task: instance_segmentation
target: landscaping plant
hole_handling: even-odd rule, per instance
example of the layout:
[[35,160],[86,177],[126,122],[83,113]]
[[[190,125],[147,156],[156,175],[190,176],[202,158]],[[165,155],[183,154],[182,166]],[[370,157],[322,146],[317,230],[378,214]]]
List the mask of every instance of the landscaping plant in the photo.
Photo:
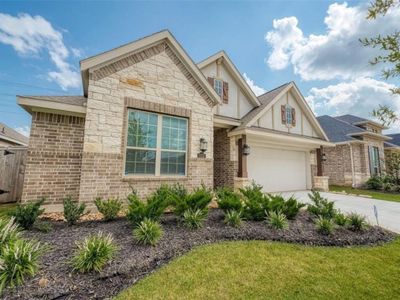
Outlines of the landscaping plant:
[[359,214],[355,213],[352,213],[348,215],[348,226],[350,230],[356,231],[360,231],[364,229],[368,225],[365,219],[365,217]]
[[376,175],[371,177],[365,182],[365,186],[369,189],[377,190],[381,190],[383,187],[383,181],[381,177]]
[[332,219],[320,216],[315,222],[316,228],[318,232],[324,235],[329,235],[333,233],[334,228],[334,224],[332,220]]
[[37,218],[40,215],[44,212],[44,209],[41,209],[41,205],[45,202],[45,198],[41,198],[41,199],[35,202],[33,202],[25,204],[18,204],[16,208],[10,215],[14,216],[16,222],[24,229],[31,229]]
[[99,234],[89,236],[82,241],[77,243],[78,248],[75,254],[72,259],[72,266],[74,270],[82,273],[86,273],[92,271],[100,272],[103,268],[114,256],[117,250],[116,246],[110,233],[106,235],[101,232],[97,233]]
[[346,225],[348,220],[347,216],[342,213],[338,212],[335,216],[334,218],[334,222],[338,225],[340,226],[344,226]]
[[207,210],[197,209],[194,210],[190,208],[183,213],[182,219],[184,226],[190,229],[196,229],[201,228],[205,219],[207,215]]
[[262,192],[262,186],[252,182],[251,185],[244,188],[239,189],[244,197],[244,201],[243,214],[245,219],[259,221],[264,220],[265,216],[265,211],[269,211],[269,203],[270,201],[268,196]]
[[64,212],[64,217],[66,220],[69,226],[74,225],[84,213],[86,206],[83,202],[79,204],[73,201],[71,197],[66,197],[63,202]]
[[0,218],[0,255],[1,255],[3,247],[15,242],[16,240],[20,238],[20,230],[13,217],[10,219],[6,219]]
[[16,239],[16,240],[7,244],[2,248],[2,252],[0,258],[0,295],[7,286],[13,288],[23,283],[26,277],[34,276],[38,270],[39,266],[39,258],[44,249],[39,242],[29,241],[22,239]]
[[286,217],[286,218],[291,220],[295,219],[301,208],[305,206],[305,204],[298,202],[296,198],[293,197],[293,196],[286,200],[285,199],[285,198],[280,195],[275,195],[269,194],[270,202],[269,202],[267,210],[269,211],[278,212],[282,212]]
[[208,211],[208,206],[213,199],[213,195],[211,190],[202,185],[201,187],[196,189],[191,193],[187,194],[186,196],[179,199],[175,199],[174,208],[174,212],[177,216],[182,217],[184,213],[189,210],[193,213],[198,210],[200,210],[204,216]]
[[243,210],[243,201],[242,203],[241,195],[233,191],[233,189],[226,187],[224,187],[217,190],[216,193],[218,207],[224,211],[225,212],[234,210],[235,211],[239,212]]
[[326,218],[328,219],[332,219],[336,214],[336,210],[334,207],[334,202],[330,201],[326,198],[322,197],[318,191],[312,191],[312,192],[308,194],[308,195],[312,202],[312,204],[308,204],[307,209],[310,213],[318,217]]
[[96,198],[95,203],[96,206],[98,210],[101,214],[103,214],[104,218],[106,221],[110,221],[116,219],[117,216],[122,207],[122,202],[117,198],[110,198],[106,200],[102,200],[101,198]]
[[235,227],[239,227],[242,223],[242,213],[243,212],[232,209],[233,210],[230,210],[225,213],[225,217],[224,222],[230,226]]
[[269,211],[271,212],[267,213],[267,222],[272,228],[277,229],[287,229],[289,225],[287,219],[287,217],[282,212],[276,211]]
[[162,229],[159,223],[155,221],[148,219],[143,219],[145,220],[141,221],[138,227],[134,229],[133,234],[135,238],[136,239],[137,239],[139,243],[146,245],[150,245],[155,246],[161,237],[163,233]]

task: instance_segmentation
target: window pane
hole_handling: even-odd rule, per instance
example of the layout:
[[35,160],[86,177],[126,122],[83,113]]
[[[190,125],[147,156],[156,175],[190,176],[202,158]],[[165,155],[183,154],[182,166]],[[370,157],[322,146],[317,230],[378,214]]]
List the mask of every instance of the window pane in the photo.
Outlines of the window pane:
[[157,120],[158,118],[156,114],[148,113],[147,112],[133,111],[129,110],[128,126],[128,130],[127,145],[133,147],[156,148],[157,130]]
[[166,151],[162,151],[161,156],[161,168],[160,173],[164,175],[166,174],[173,175],[185,175],[185,158],[186,154],[185,153]]
[[180,150],[185,151],[187,143],[187,119],[178,118],[167,116],[163,116],[162,133],[162,146],[161,144],[162,149],[171,150]]
[[155,174],[155,169],[156,151],[151,150],[147,150],[127,149],[126,156],[125,174]]

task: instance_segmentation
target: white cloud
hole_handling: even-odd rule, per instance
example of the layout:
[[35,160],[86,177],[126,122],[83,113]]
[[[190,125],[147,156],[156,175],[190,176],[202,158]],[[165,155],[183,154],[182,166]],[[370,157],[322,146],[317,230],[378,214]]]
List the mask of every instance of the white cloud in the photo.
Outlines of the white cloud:
[[30,127],[28,126],[22,126],[24,127],[19,127],[15,128],[16,131],[25,136],[28,137],[30,136]]
[[359,42],[359,38],[369,37],[379,34],[391,33],[398,27],[400,18],[400,7],[390,10],[385,17],[374,20],[366,20],[367,4],[351,7],[346,3],[341,4],[335,3],[329,6],[324,22],[326,26],[326,33],[318,35],[312,34],[305,36],[303,32],[298,26],[298,19],[294,17],[287,17],[273,21],[273,29],[266,34],[265,38],[272,48],[266,61],[271,69],[280,70],[292,65],[295,73],[305,80],[355,79],[361,76],[371,76],[380,71],[380,66],[372,67],[367,62],[378,53],[379,49],[373,49],[365,47]]
[[47,51],[53,64],[58,69],[48,73],[49,80],[55,81],[62,89],[75,88],[80,86],[80,76],[78,71],[67,61],[70,55],[68,48],[64,44],[62,33],[54,28],[47,20],[40,16],[32,16],[28,14],[20,14],[16,17],[6,14],[0,13],[0,42],[10,45],[21,55],[27,56],[32,55],[38,55],[43,51]]
[[75,57],[79,58],[83,56],[82,50],[77,48],[71,48],[71,51]]
[[245,80],[251,89],[255,94],[257,96],[258,96],[265,93],[266,91],[265,89],[256,85],[253,80],[248,77],[246,73],[243,73],[243,76]]

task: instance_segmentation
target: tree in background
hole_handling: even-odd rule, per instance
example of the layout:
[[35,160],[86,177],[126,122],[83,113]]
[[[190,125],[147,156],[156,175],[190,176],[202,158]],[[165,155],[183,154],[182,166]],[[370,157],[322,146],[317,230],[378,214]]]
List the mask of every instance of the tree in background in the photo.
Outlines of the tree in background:
[[399,184],[400,182],[400,153],[394,152],[386,155],[385,156],[385,161],[387,169],[387,173],[395,180],[396,184]]
[[[367,47],[377,48],[379,47],[382,51],[382,55],[379,55],[371,60],[370,64],[374,65],[382,63],[389,67],[382,70],[383,79],[387,80],[391,78],[400,77],[400,31],[396,29],[392,34],[384,36],[379,35],[371,38],[365,38],[360,40],[363,45]],[[376,0],[370,4],[368,11],[367,19],[372,20],[380,17],[384,17],[390,9],[400,6],[400,0]],[[373,110],[372,115],[375,117],[385,125],[389,126],[400,119],[397,114],[391,107],[384,105],[379,105],[379,108]],[[400,95],[400,87],[391,88],[392,93]],[[399,21],[399,28],[400,26],[400,19]]]

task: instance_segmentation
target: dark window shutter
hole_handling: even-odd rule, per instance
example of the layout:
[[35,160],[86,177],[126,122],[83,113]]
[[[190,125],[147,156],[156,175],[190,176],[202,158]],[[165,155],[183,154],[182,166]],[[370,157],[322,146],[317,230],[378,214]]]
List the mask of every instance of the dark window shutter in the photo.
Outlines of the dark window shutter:
[[227,82],[223,82],[223,103],[228,103],[228,96],[229,86]]
[[292,115],[292,126],[296,126],[296,115],[295,110],[296,109],[292,108],[292,113],[291,111]]
[[286,114],[285,105],[281,105],[281,118],[282,124],[286,124]]
[[209,83],[210,83],[213,88],[214,88],[214,78],[210,77],[207,78]]

